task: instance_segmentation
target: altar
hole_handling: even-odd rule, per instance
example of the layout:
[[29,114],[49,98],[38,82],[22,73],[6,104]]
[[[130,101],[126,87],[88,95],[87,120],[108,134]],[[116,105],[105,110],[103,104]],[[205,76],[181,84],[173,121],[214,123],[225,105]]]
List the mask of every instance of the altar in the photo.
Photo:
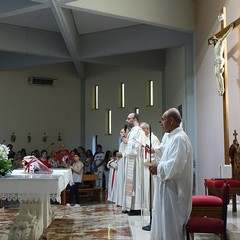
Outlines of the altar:
[[49,174],[33,173],[25,173],[23,169],[18,169],[13,171],[11,175],[0,178],[0,198],[4,200],[19,200],[20,202],[19,213],[13,226],[9,233],[8,240],[19,239],[37,240],[42,234],[44,229],[48,227],[54,219],[54,214],[52,211],[50,203],[50,199],[61,203],[61,192],[67,187],[68,183],[73,184],[72,173],[70,169],[53,169],[53,173]]

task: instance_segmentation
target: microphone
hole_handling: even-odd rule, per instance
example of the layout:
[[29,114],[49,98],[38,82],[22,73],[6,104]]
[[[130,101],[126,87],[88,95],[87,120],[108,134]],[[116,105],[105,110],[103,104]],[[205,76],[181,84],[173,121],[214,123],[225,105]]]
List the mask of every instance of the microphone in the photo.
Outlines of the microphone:
[[54,143],[53,141],[46,149],[47,151],[49,147],[55,144]]
[[126,133],[127,128],[127,124],[125,125],[124,126],[124,132]]

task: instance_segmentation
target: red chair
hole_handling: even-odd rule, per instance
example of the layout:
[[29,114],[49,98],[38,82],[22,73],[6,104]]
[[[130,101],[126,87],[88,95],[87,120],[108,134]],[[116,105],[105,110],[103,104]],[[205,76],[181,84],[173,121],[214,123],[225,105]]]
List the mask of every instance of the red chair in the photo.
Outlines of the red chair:
[[192,206],[191,217],[208,217],[221,218],[222,214],[222,207],[223,203],[221,197],[204,195],[195,195],[197,196],[192,196]]
[[188,221],[186,225],[187,240],[190,240],[190,234],[193,235],[193,239],[194,237],[194,233],[208,233],[221,234],[221,239],[227,240],[226,228],[227,220],[227,207],[229,203],[230,197],[230,188],[229,184],[225,183],[224,183],[221,190],[222,198],[222,217],[220,218],[206,217],[191,217]]
[[236,179],[230,178],[225,178],[219,179],[221,178],[216,179],[210,178],[212,179],[205,179],[204,186],[205,184],[205,194],[208,195],[212,195],[221,197],[221,189],[223,185],[224,182],[228,183],[230,186],[230,195],[232,199],[232,212],[237,212],[236,195],[240,195],[240,181]]

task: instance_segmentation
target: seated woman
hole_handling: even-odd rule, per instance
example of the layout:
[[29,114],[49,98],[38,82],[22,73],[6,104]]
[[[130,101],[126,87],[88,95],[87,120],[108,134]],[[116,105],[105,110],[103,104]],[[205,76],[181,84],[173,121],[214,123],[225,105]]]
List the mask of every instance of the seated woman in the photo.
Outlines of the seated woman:
[[20,151],[19,150],[15,156],[15,159],[14,159],[12,164],[13,168],[13,169],[17,169],[22,168],[25,166],[25,160],[24,162],[23,157]]
[[49,161],[52,168],[58,168],[58,164],[56,158],[57,153],[56,152],[55,150],[52,150],[50,153]]
[[86,152],[86,156],[87,158],[85,162],[84,169],[84,173],[87,174],[92,174],[94,173],[93,160],[93,154],[91,150],[89,148]]
[[48,158],[47,154],[47,150],[42,150],[41,153],[40,157],[40,161],[46,166],[49,168],[51,168],[50,160]]

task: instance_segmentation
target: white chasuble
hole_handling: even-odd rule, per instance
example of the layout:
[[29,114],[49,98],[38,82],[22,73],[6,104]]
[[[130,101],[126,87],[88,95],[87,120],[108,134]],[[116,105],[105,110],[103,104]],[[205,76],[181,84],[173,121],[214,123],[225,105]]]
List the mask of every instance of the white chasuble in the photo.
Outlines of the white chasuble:
[[145,134],[144,133],[142,129],[138,126],[134,126],[129,133],[128,137],[128,141],[125,153],[126,155],[127,172],[126,181],[126,206],[127,210],[138,210],[142,209],[143,201],[143,146],[145,146],[146,142]]

